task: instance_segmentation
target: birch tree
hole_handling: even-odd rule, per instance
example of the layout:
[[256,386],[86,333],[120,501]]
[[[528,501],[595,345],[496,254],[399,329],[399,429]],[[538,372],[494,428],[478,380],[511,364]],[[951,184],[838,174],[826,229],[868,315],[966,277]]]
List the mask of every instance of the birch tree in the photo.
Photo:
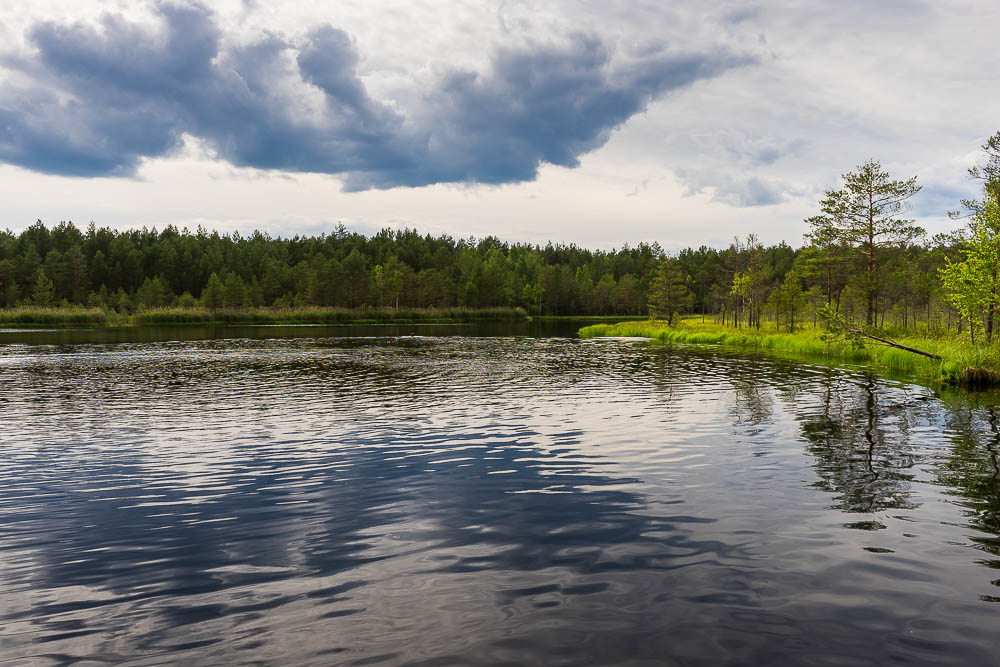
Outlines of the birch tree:
[[966,247],[962,251],[963,257],[961,261],[946,260],[946,266],[939,271],[949,300],[969,322],[973,341],[977,330],[983,330],[988,343],[993,338],[993,324],[1000,315],[1000,196],[987,191],[986,197],[970,221],[970,232]]

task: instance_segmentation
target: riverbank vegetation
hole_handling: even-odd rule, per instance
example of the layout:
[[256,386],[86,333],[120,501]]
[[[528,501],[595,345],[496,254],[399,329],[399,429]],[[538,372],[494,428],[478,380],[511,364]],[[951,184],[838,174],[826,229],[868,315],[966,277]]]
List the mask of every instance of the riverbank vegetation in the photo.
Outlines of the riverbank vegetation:
[[[910,199],[921,190],[915,179],[895,180],[872,159],[843,176],[843,188],[827,191],[819,203],[820,214],[808,219],[807,246],[790,257],[782,276],[772,250],[763,248],[753,235],[732,247],[741,261],[713,275],[732,276],[728,287],[708,280],[709,289],[701,288],[700,274],[685,273],[684,256],[662,258],[647,298],[651,322],[585,327],[580,336],[639,336],[670,342],[707,343],[864,362],[879,368],[918,375],[926,379],[968,385],[1000,385],[1000,339],[993,333],[1000,324],[1000,136],[999,132],[982,145],[985,160],[968,171],[982,185],[982,199],[962,201],[965,210],[952,215],[967,222],[963,228],[950,235],[938,236],[927,246],[916,243],[925,232],[906,216]],[[690,317],[674,327],[674,317],[700,300],[703,316],[694,326]],[[706,320],[706,294],[723,294],[709,324]]]
[[175,307],[143,309],[131,314],[106,308],[79,308],[67,307],[49,308],[23,307],[0,311],[0,326],[70,326],[74,327],[150,325],[227,324],[368,324],[391,323],[458,323],[484,321],[512,321],[525,319],[528,314],[521,308],[484,308],[371,309],[362,310],[354,309],[309,307],[303,308],[246,308],[235,310]]
[[989,344],[973,344],[963,336],[943,333],[933,337],[902,331],[889,331],[894,340],[904,345],[924,350],[939,357],[934,359],[895,348],[879,345],[858,346],[831,339],[825,329],[808,324],[790,334],[786,329],[779,331],[775,322],[767,322],[760,328],[740,328],[703,321],[697,316],[680,317],[672,326],[664,321],[634,321],[586,326],[579,331],[582,338],[612,337],[640,337],[668,343],[715,345],[747,351],[773,353],[826,359],[838,362],[864,364],[883,371],[914,376],[926,381],[969,386],[1000,386],[1000,341]]
[[818,203],[818,214],[804,221],[805,245],[797,250],[784,242],[765,247],[753,233],[720,250],[703,246],[669,254],[656,243],[593,251],[570,245],[507,244],[496,237],[457,239],[388,228],[369,238],[339,226],[317,237],[274,238],[259,231],[247,236],[178,228],[117,230],[90,224],[84,231],[67,221],[48,229],[40,220],[19,233],[0,231],[0,322],[158,323],[175,322],[324,322],[402,320],[463,320],[461,313],[527,313],[533,316],[637,316],[672,321],[677,313],[699,313],[701,321],[740,330],[797,332],[833,320],[857,338],[889,329],[933,341],[966,339],[970,349],[993,350],[1000,319],[1000,136],[999,132],[983,145],[983,159],[969,173],[982,187],[980,198],[962,202],[955,232],[929,238],[905,213],[921,187],[914,178],[895,180],[873,159],[844,175],[841,189],[827,191]]

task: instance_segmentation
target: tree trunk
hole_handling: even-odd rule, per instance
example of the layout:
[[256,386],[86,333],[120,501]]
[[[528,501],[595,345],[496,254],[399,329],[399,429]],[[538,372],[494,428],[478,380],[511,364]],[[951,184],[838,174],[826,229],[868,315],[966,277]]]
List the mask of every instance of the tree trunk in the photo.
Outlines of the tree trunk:
[[987,312],[985,320],[985,336],[987,343],[992,341],[995,314],[996,310],[996,300],[997,290],[995,286],[997,282],[997,275],[995,270],[992,275],[994,287],[990,291],[991,300],[987,305]]
[[862,332],[862,335],[877,341],[884,345],[898,349],[899,349],[934,359],[940,359],[942,358],[938,355],[904,345],[890,339],[885,338],[869,333]]
[[827,279],[827,306],[831,305],[833,297],[833,284],[832,269],[832,265],[828,264]]

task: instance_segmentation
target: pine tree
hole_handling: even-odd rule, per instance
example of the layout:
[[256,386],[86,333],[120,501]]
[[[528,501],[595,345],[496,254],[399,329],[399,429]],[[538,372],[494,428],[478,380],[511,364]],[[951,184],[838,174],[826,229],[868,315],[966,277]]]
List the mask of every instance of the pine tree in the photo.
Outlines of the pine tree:
[[214,271],[210,276],[206,285],[202,292],[200,299],[202,306],[213,311],[217,310],[223,306],[224,302],[223,285],[217,274]]
[[54,297],[54,287],[53,282],[46,274],[43,269],[39,268],[36,272],[32,296],[32,300],[34,305],[46,307],[51,305]]
[[650,318],[656,320],[666,320],[669,326],[673,324],[675,314],[690,307],[692,295],[679,262],[676,258],[664,258],[659,264],[650,287],[648,305]]
[[866,304],[866,323],[869,327],[875,324],[880,287],[879,283],[882,251],[887,247],[906,245],[924,234],[924,230],[913,224],[913,220],[900,217],[908,208],[907,200],[921,190],[914,177],[906,181],[892,180],[877,161],[869,160],[859,167],[859,171],[843,174],[844,185],[843,189],[827,191],[820,204],[823,215],[808,219],[815,235],[839,240],[855,248],[863,260],[864,272],[863,292]]

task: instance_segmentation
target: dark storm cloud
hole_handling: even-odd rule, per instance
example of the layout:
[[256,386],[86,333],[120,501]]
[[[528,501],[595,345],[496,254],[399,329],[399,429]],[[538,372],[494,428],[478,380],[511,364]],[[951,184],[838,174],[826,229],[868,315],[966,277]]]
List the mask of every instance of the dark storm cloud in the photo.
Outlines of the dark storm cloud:
[[645,108],[652,99],[753,60],[726,53],[675,54],[663,49],[618,63],[607,45],[595,37],[577,36],[564,45],[502,51],[494,57],[489,74],[453,70],[404,114],[370,96],[357,71],[358,55],[348,34],[328,26],[318,27],[296,42],[272,34],[252,44],[222,49],[220,29],[202,6],[158,5],[163,27],[157,32],[108,16],[99,31],[83,25],[37,24],[28,35],[38,54],[29,59],[8,59],[4,65],[32,83],[0,86],[0,160],[37,171],[78,176],[125,176],[133,174],[142,158],[169,155],[188,133],[202,140],[221,158],[239,166],[340,175],[348,189],[385,188],[449,182],[507,183],[534,179],[541,163],[575,167],[581,155],[604,144],[614,129]]

